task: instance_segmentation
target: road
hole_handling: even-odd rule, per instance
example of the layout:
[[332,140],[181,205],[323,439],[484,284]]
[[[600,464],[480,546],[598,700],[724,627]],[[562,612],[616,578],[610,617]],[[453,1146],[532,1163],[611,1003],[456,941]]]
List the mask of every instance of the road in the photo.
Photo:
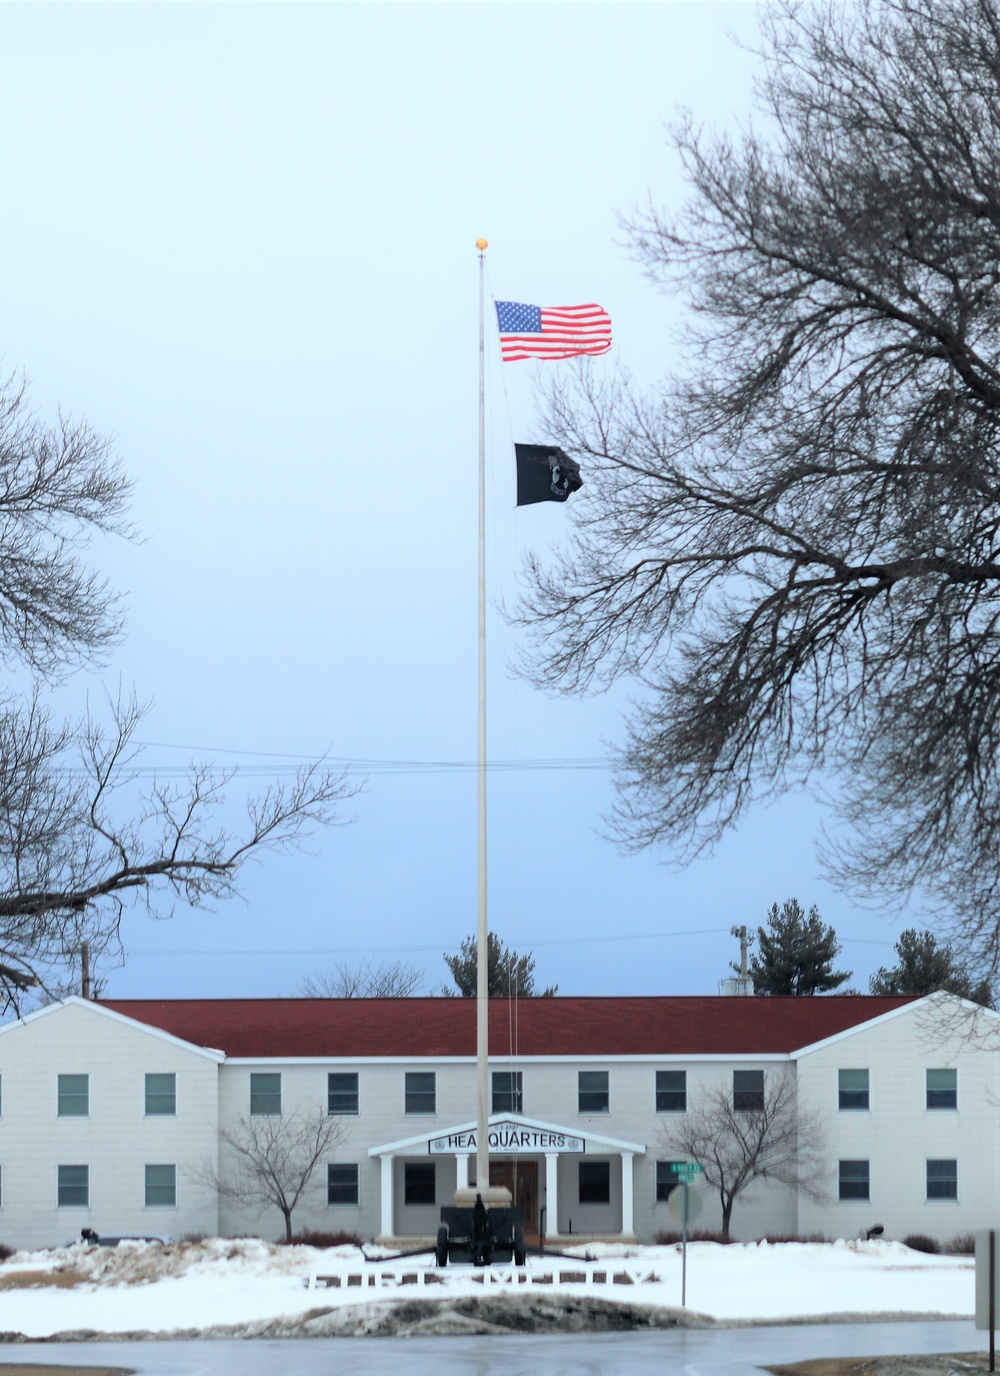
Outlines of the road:
[[540,1376],[606,1376],[609,1371],[626,1371],[631,1376],[750,1376],[762,1366],[826,1356],[856,1356],[985,1350],[986,1334],[976,1332],[970,1321],[847,1325],[799,1325],[783,1327],[589,1335],[488,1337],[279,1340],[4,1345],[0,1361],[128,1367],[146,1376],[327,1376],[333,1367],[354,1376],[383,1376],[394,1369],[402,1376]]

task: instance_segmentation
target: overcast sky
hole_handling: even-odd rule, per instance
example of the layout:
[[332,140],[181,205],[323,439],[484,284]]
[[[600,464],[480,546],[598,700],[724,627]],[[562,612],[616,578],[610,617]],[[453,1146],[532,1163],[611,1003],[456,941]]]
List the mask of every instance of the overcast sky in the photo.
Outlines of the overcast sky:
[[[100,677],[72,681],[74,702],[121,681],[155,704],[143,728],[147,764],[240,763],[242,789],[326,751],[344,761],[376,761],[349,826],[317,835],[306,853],[269,859],[244,875],[244,898],[209,914],[180,910],[168,924],[126,919],[127,965],[105,973],[116,997],[290,995],[307,976],[368,954],[413,962],[438,986],[447,973],[440,957],[475,929],[476,790],[472,763],[476,747],[477,235],[488,236],[489,289],[496,297],[544,305],[599,301],[613,316],[616,360],[650,382],[671,362],[677,308],[647,286],[622,244],[616,216],[647,196],[676,207],[685,191],[662,128],[681,104],[720,128],[747,114],[756,59],[732,41],[756,33],[750,4],[36,4],[0,7],[3,219],[2,362],[26,374],[39,412],[66,410],[111,433],[136,485],[134,513],[143,541],[102,545],[96,557],[127,595],[129,636]],[[711,857],[678,874],[657,855],[624,856],[600,835],[612,788],[606,761],[627,695],[581,701],[544,697],[506,671],[517,637],[490,614],[490,755],[522,767],[496,772],[490,790],[490,924],[507,943],[536,952],[538,977],[570,994],[713,993],[737,951],[730,925],[761,923],[771,902],[795,895],[835,925],[857,988],[889,957],[898,926],[857,909],[821,881],[814,848],[820,812],[803,797],[757,813]],[[502,364],[490,339],[489,597],[516,600],[519,556],[553,548],[569,528],[571,508],[547,504],[515,512],[511,440],[546,439],[536,417],[537,364]]]

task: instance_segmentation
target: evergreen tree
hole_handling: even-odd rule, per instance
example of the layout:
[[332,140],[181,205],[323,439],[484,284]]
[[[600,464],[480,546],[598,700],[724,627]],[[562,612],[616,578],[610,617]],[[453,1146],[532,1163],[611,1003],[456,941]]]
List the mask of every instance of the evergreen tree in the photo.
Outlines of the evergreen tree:
[[895,944],[898,963],[890,968],[881,967],[869,980],[870,993],[886,995],[923,995],[942,990],[990,1008],[994,1007],[994,993],[990,979],[975,981],[948,945],[939,945],[932,932],[905,929]]
[[[521,955],[501,944],[493,932],[488,934],[488,997],[551,997],[557,992],[557,986],[552,986],[540,991],[535,989],[534,974],[535,959],[530,953]],[[474,936],[463,940],[458,954],[452,955],[444,954],[444,959],[450,970],[460,995],[464,997],[474,997],[477,992],[477,971],[478,941]],[[455,991],[446,988],[441,992],[454,997]]]
[[817,907],[813,904],[807,916],[796,898],[789,898],[780,906],[773,904],[768,914],[768,929],[759,926],[756,937],[759,954],[750,956],[749,969],[757,995],[809,995],[832,991],[850,978],[851,971],[834,971],[833,963],[841,948],[832,927],[823,923]]

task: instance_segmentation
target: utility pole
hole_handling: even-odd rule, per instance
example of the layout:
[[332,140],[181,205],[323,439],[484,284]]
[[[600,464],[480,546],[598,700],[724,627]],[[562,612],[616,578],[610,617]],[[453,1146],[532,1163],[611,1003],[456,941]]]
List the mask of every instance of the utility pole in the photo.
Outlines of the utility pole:
[[88,1001],[91,997],[90,950],[88,941],[83,941],[80,948],[81,964],[81,996]]

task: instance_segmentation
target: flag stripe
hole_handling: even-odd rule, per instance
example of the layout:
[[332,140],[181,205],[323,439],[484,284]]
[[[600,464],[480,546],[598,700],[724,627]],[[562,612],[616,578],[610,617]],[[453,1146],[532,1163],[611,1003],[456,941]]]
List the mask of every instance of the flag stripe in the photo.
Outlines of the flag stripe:
[[[593,303],[580,305],[541,308],[512,302],[496,302],[500,333],[501,353],[504,361],[515,361],[528,358],[559,359],[581,355],[596,356],[611,350],[611,317],[602,307]],[[540,328],[533,328],[537,320]]]

